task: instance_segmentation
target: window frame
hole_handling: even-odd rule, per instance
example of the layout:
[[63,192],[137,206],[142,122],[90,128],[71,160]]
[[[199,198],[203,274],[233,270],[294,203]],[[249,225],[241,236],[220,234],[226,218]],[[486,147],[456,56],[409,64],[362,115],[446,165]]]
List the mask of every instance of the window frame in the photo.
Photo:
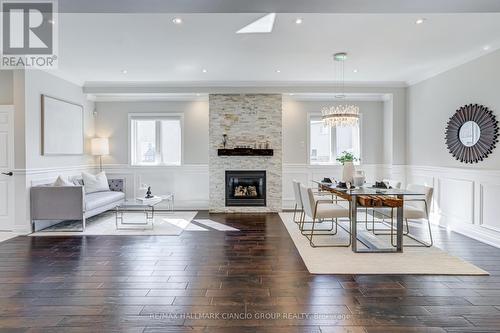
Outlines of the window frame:
[[[136,167],[173,167],[180,166],[184,165],[184,113],[170,113],[165,112],[163,113],[128,113],[128,162],[129,166]],[[180,164],[169,164],[165,163],[151,164],[140,164],[134,163],[133,159],[133,155],[132,148],[135,142],[135,138],[133,136],[134,132],[132,126],[133,128],[133,120],[153,120],[157,121],[166,120],[175,120],[180,120],[180,127],[181,153]],[[155,151],[161,151],[161,137],[157,135],[156,140],[157,145]],[[161,136],[161,131],[158,130],[160,126],[156,122],[156,130]]]
[[[307,139],[306,137],[307,147],[307,164],[311,166],[327,166],[342,165],[337,161],[326,163],[311,163],[311,118],[322,117],[322,112],[307,112],[307,129],[306,133]],[[362,157],[363,146],[362,141],[363,143],[363,116],[361,113],[359,116],[359,154],[358,159]],[[359,161],[353,163],[356,165],[361,165],[363,161],[359,160]],[[332,145],[336,140],[336,136],[334,140],[331,137]]]

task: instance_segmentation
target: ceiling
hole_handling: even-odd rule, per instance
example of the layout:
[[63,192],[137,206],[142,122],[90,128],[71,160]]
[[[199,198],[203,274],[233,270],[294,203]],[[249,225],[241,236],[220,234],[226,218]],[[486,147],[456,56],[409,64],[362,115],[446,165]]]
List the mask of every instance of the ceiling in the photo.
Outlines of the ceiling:
[[[334,80],[332,53],[343,51],[350,53],[346,65],[346,81],[358,83],[412,83],[500,48],[500,13],[467,14],[277,14],[273,32],[268,34],[236,34],[235,32],[264,15],[246,13],[230,14],[59,14],[59,67],[57,74],[73,81],[91,84],[97,82],[148,82],[214,84],[235,84],[239,82],[303,84],[330,83]],[[171,22],[176,17],[183,19],[181,25]],[[426,19],[422,25],[414,23],[422,16]],[[294,23],[298,17],[302,18],[302,24]]]

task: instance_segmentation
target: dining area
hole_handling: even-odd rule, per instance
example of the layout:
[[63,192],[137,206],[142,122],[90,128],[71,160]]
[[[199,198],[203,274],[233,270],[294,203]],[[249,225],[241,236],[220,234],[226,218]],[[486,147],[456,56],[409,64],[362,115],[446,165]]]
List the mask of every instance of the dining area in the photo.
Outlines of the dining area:
[[430,209],[432,202],[433,188],[425,185],[409,184],[405,188],[401,188],[401,182],[395,180],[387,179],[372,184],[364,182],[357,186],[353,186],[350,182],[332,181],[328,178],[321,180],[313,180],[310,187],[293,179],[293,185],[295,204],[293,212],[293,221],[311,248],[349,248],[355,253],[401,253],[409,247],[430,248],[434,245],[430,218]]

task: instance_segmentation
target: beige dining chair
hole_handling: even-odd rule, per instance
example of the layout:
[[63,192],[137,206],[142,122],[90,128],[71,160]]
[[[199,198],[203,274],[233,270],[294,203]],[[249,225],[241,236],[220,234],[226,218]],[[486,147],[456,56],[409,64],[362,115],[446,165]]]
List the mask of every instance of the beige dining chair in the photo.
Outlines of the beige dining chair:
[[[430,219],[430,209],[432,201],[433,192],[433,188],[425,185],[409,184],[406,189],[411,192],[421,193],[424,195],[415,198],[407,197],[404,202],[403,216],[405,220],[407,231],[406,236],[416,241],[419,245],[408,244],[407,247],[414,247],[418,246],[431,247],[433,244],[433,240]],[[429,242],[418,239],[411,234],[409,228],[408,219],[415,220],[426,220],[429,236]]]
[[[350,218],[350,213],[348,209],[335,203],[333,199],[328,201],[324,200],[317,200],[314,195],[313,190],[302,185],[300,185],[300,194],[302,201],[304,214],[302,216],[301,229],[303,233],[309,241],[311,247],[349,247],[351,244],[351,237],[348,237],[348,244],[338,244],[318,245],[314,243],[313,236],[333,236],[337,234],[339,225],[337,220],[340,218]],[[319,219],[331,219],[333,230],[333,224],[336,230],[332,233],[329,229],[326,233],[324,230],[319,231],[316,228]],[[306,216],[312,219],[312,226],[310,230],[304,230],[304,222]],[[350,222],[348,230],[340,226],[343,229],[350,235]]]
[[392,179],[383,179],[382,181],[387,185],[390,187],[397,189],[400,189],[401,187],[401,181],[399,181]]
[[[298,225],[302,220],[303,208],[302,200],[300,191],[300,187],[301,183],[293,179],[292,183],[294,194],[294,198],[295,202],[293,220]],[[315,200],[324,200],[330,202],[334,196],[327,192],[315,191],[317,192],[313,192]],[[297,214],[299,214],[299,218],[297,221]],[[308,223],[310,222],[305,222]]]

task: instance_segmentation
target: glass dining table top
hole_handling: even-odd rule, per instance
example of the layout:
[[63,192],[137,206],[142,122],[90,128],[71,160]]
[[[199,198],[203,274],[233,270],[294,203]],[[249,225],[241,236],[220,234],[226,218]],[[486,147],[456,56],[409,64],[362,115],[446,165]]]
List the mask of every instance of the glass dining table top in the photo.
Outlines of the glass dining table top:
[[420,193],[403,189],[389,188],[390,189],[380,188],[375,188],[371,185],[367,184],[361,187],[357,187],[353,189],[349,189],[341,188],[337,187],[335,183],[327,183],[316,181],[314,182],[320,184],[324,188],[344,193],[351,196],[364,195],[388,195],[395,196],[399,195],[404,196],[408,196],[412,195],[417,196],[424,195],[424,193]]

